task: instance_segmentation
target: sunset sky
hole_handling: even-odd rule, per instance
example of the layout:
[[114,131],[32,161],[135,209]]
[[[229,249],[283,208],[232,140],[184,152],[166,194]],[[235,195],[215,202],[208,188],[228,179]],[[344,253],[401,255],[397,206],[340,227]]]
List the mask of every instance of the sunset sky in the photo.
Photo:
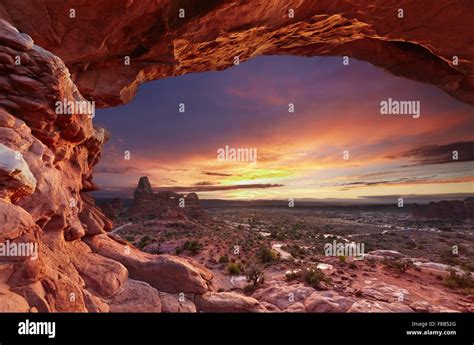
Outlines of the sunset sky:
[[[95,181],[102,189],[98,196],[131,196],[140,176],[148,175],[153,187],[185,192],[195,191],[202,198],[241,199],[338,198],[352,199],[367,196],[460,193],[474,193],[474,108],[458,101],[435,87],[396,77],[366,63],[352,60],[349,66],[343,65],[340,57],[311,58],[279,56],[260,57],[224,71],[193,74],[150,82],[141,86],[134,100],[125,106],[98,110],[94,121],[111,132],[111,140],[105,145],[102,158],[95,170]],[[380,102],[388,99],[421,101],[421,117],[416,119],[409,115],[380,115]],[[257,164],[242,162],[222,162],[217,160],[217,150],[226,146],[258,149]],[[459,161],[452,161],[452,150],[459,150]],[[181,102],[185,104],[185,113],[179,113],[178,106]],[[288,112],[288,103],[295,104],[295,113]],[[350,154],[348,161],[342,158],[346,149]],[[125,161],[124,154],[128,149],[131,159]]]

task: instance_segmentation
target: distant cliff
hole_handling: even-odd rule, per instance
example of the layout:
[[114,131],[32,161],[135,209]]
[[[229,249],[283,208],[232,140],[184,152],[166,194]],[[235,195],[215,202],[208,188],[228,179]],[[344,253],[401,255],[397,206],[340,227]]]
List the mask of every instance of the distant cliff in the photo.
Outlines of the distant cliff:
[[468,220],[466,219],[474,220],[474,197],[469,197],[463,201],[459,200],[451,200],[447,201],[445,200],[438,202],[431,202],[427,205],[416,205],[413,209],[412,215],[417,218],[425,218],[437,220],[451,219],[454,220]]

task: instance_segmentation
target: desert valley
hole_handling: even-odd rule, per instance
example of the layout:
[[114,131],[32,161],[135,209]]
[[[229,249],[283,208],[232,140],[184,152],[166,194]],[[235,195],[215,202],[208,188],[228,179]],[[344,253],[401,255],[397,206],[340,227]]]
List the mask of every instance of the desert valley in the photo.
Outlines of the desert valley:
[[[199,200],[195,192],[186,196],[170,192],[153,192],[148,178],[142,176],[135,191],[133,200],[109,199],[99,200],[100,209],[117,225],[110,235],[147,253],[177,255],[197,261],[213,274],[212,284],[222,297],[216,303],[196,301],[194,296],[188,296],[176,304],[176,310],[196,311],[196,306],[204,311],[345,312],[472,312],[474,308],[472,273],[474,269],[473,235],[474,200],[433,202],[428,205],[408,205],[403,208],[392,205],[312,206],[305,202],[289,207],[284,201],[260,202],[235,203],[215,200]],[[364,243],[365,252],[359,258],[336,252],[329,256],[325,251],[326,244]],[[453,252],[453,246],[459,250]]]

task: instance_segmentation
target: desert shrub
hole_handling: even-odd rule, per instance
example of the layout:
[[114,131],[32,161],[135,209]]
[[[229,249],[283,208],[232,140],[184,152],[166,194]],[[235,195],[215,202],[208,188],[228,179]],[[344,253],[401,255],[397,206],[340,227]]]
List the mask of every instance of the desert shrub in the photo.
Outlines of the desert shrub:
[[474,263],[467,262],[463,262],[461,265],[461,268],[465,270],[465,271],[474,272]]
[[124,237],[126,238],[125,239],[129,242],[134,242],[135,239],[133,235],[128,235]]
[[297,280],[305,283],[314,288],[319,288],[321,283],[321,282],[330,283],[330,279],[325,275],[323,271],[317,268],[313,267],[309,267],[299,271],[293,271],[286,273],[285,277],[287,281]]
[[224,255],[220,257],[218,261],[219,263],[224,264],[228,263],[229,262],[229,258],[228,255]]
[[450,275],[445,277],[443,280],[443,284],[449,288],[456,289],[462,289],[464,293],[468,294],[472,294],[474,291],[474,280],[469,272],[465,272],[464,274],[457,274],[454,270],[450,270]]
[[287,272],[285,276],[286,280],[289,281],[296,280],[299,276],[299,272],[289,271],[291,272]]
[[186,251],[193,255],[197,254],[198,253],[202,250],[202,246],[199,242],[198,240],[192,240],[190,241],[188,240],[176,249],[176,254],[179,254]]
[[345,256],[341,255],[343,256],[338,256],[339,262],[339,263],[344,264],[346,263],[346,256]]
[[146,245],[150,244],[151,240],[152,239],[148,236],[146,235],[142,237],[137,245],[137,247],[141,249],[145,247]]
[[253,265],[248,268],[247,267],[246,273],[247,281],[251,283],[255,286],[259,286],[258,285],[263,283],[264,281],[264,276],[263,272],[261,268],[255,265]]
[[248,295],[254,293],[257,288],[258,287],[252,284],[249,284],[244,287],[244,293]]
[[409,260],[405,260],[396,258],[384,258],[382,262],[385,268],[396,271],[396,272],[403,273],[407,271],[408,269],[413,267],[413,263]]
[[271,262],[277,260],[277,254],[271,249],[265,246],[262,246],[257,253],[257,256],[259,260],[263,263],[266,263]]
[[232,275],[237,275],[241,273],[241,269],[240,265],[234,262],[230,262],[227,267],[228,272]]
[[320,269],[316,268],[309,268],[301,271],[303,280],[305,282],[312,287],[316,288],[320,287],[320,283],[323,282],[329,283],[330,281],[328,277]]
[[295,244],[293,245],[288,245],[283,247],[282,249],[290,253],[293,257],[298,258],[304,259],[308,252],[305,248],[298,246],[300,245]]

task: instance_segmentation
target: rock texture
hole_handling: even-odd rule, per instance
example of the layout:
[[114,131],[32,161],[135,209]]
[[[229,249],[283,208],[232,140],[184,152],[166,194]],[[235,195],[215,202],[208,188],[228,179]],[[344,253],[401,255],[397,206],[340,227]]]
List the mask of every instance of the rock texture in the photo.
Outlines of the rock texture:
[[215,312],[219,313],[226,312],[240,313],[245,312],[263,312],[267,310],[256,299],[231,292],[215,292],[196,296],[195,303],[198,309],[207,312]]
[[174,305],[164,293],[191,294],[192,298],[213,291],[212,275],[207,269],[191,260],[165,255],[146,254],[105,234],[112,228],[112,223],[96,206],[94,200],[88,193],[96,188],[92,180],[93,166],[98,162],[102,146],[108,136],[106,131],[92,125],[93,111],[84,112],[78,107],[69,112],[59,111],[56,102],[73,102],[78,105],[87,102],[73,83],[67,68],[59,58],[35,44],[31,38],[3,20],[0,22],[0,244],[31,245],[36,251],[0,256],[0,311],[79,312],[117,312],[138,311],[161,312],[163,297],[165,310],[198,311],[192,302]]
[[141,177],[134,192],[133,203],[128,213],[130,217],[136,219],[151,218],[177,220],[186,220],[194,218],[201,218],[205,217],[205,212],[199,203],[199,199],[196,193],[191,193],[187,195],[179,194],[169,191],[153,192],[151,185],[147,177]]
[[[0,16],[31,36],[38,44],[61,58],[67,65],[82,94],[102,106],[111,106],[127,102],[133,98],[139,84],[146,81],[193,72],[224,69],[234,65],[234,56],[239,56],[241,62],[260,55],[349,56],[379,66],[396,75],[435,85],[462,101],[474,104],[474,48],[469,29],[472,25],[472,18],[466,14],[474,12],[474,3],[470,1],[441,0],[433,2],[405,0],[246,0],[242,1],[228,0],[195,1],[179,0],[135,1],[122,0],[54,2],[43,0],[1,2]],[[17,48],[32,45],[31,40],[6,38]],[[399,9],[403,10],[403,18],[399,18]],[[127,56],[131,63],[125,64]]]
[[211,281],[213,277],[212,273],[204,267],[197,263],[192,262],[188,259],[167,255],[155,255],[142,252],[132,246],[126,242],[115,240],[107,235],[98,235],[85,240],[94,251],[100,255],[120,262],[128,269],[131,278],[144,281],[161,291],[175,293],[194,293],[201,294],[211,290]]

